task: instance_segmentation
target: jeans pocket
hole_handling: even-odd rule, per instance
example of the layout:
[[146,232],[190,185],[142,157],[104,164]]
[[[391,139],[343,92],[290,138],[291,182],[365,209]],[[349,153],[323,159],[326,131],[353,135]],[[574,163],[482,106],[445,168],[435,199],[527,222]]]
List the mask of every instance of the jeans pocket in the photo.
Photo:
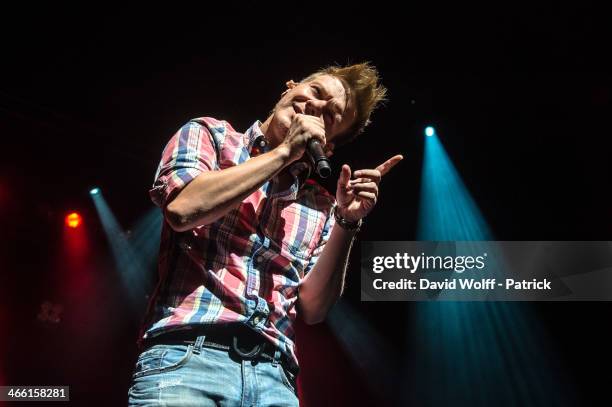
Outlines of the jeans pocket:
[[281,364],[277,364],[277,366],[281,379],[282,383],[294,393],[296,393],[296,380],[295,376],[286,370]]
[[133,375],[134,379],[141,377],[173,370],[175,370],[186,364],[192,355],[193,345],[166,345],[161,344],[155,345],[141,353],[138,358]]

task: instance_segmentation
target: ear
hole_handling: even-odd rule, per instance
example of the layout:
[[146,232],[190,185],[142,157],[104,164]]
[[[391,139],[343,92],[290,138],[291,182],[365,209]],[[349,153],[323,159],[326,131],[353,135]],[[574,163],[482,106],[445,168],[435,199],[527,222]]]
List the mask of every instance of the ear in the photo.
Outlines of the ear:
[[286,82],[286,85],[287,89],[282,93],[282,97],[283,96],[288,93],[291,89],[295,88],[298,84],[292,80],[290,80]]

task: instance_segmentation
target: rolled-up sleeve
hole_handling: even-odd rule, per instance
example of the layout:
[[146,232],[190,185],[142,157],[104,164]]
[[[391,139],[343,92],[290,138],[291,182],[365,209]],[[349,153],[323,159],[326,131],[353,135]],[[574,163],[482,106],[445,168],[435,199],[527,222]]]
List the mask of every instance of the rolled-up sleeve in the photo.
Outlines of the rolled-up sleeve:
[[212,136],[207,128],[195,122],[189,122],[176,132],[164,149],[155,177],[154,183],[149,192],[151,199],[157,206],[164,208],[180,191],[185,186],[203,172],[212,170],[217,167],[217,154]]

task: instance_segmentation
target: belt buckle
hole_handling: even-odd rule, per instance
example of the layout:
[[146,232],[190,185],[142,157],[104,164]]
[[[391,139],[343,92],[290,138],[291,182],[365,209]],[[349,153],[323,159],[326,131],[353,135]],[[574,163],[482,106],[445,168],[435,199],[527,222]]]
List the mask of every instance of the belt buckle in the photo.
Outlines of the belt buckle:
[[233,350],[241,357],[245,359],[252,359],[259,355],[263,347],[261,343],[256,344],[252,349],[246,352],[240,349],[238,345],[238,335],[233,335],[232,346]]

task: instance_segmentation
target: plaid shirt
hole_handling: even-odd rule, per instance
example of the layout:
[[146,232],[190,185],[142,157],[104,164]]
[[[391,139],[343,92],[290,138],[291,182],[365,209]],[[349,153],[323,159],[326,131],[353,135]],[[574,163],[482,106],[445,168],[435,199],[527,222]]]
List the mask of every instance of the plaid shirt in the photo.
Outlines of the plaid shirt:
[[[159,260],[159,282],[150,301],[143,329],[143,339],[171,330],[190,328],[197,325],[243,323],[262,335],[282,351],[297,365],[294,343],[293,323],[296,317],[296,304],[301,279],[312,269],[330,235],[334,221],[331,211],[335,198],[313,180],[308,179],[310,167],[302,162],[296,162],[289,168],[295,180],[288,190],[280,190],[276,179],[270,180],[242,201],[241,205],[215,222],[181,233],[176,232],[164,221]],[[208,118],[198,118],[190,121],[177,132],[165,147],[150,194],[154,203],[163,208],[187,184],[203,172],[220,170],[246,162],[265,140],[257,122],[243,134],[235,131],[228,122]]]

